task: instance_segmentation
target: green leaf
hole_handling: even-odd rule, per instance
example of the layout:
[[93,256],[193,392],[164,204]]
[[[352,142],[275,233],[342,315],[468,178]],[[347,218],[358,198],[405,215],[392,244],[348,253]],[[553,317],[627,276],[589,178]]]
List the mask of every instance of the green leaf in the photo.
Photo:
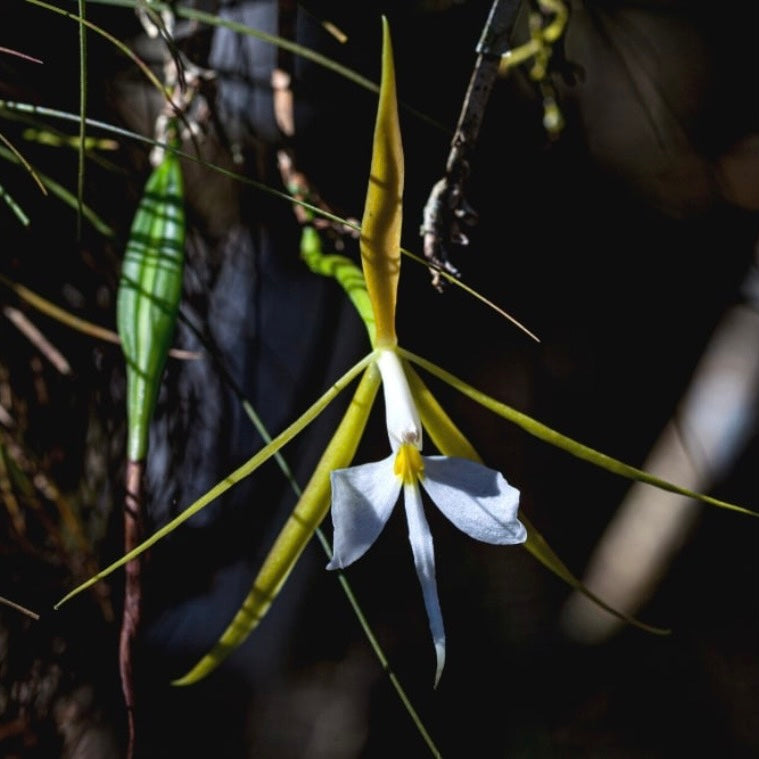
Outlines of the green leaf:
[[149,426],[157,398],[161,377],[172,341],[182,289],[185,235],[182,176],[179,161],[173,154],[167,153],[162,162],[152,173],[146,184],[143,196],[133,222],[123,264],[117,303],[117,326],[127,364],[128,398],[128,437],[127,454],[131,461],[143,460],[147,451]]

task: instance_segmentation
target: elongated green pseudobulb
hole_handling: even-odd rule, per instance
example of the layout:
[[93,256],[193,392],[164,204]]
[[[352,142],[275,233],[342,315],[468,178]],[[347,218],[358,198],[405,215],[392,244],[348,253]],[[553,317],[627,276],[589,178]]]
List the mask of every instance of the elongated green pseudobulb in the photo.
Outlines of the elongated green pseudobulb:
[[179,159],[172,153],[167,152],[162,162],[150,175],[133,222],[123,264],[117,303],[117,326],[127,364],[128,458],[133,461],[144,459],[147,451],[149,425],[155,406],[162,374],[173,336],[181,293],[185,238],[185,220],[183,204],[183,184]]

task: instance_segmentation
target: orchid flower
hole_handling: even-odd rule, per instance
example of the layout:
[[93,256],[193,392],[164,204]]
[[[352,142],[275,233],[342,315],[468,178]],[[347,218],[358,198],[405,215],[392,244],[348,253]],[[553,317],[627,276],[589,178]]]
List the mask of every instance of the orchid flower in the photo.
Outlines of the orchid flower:
[[[572,587],[581,591],[610,613],[650,632],[665,633],[611,608],[582,585],[523,514],[517,519],[519,493],[497,472],[483,466],[474,448],[445,413],[409,363],[415,364],[529,434],[613,473],[724,508],[756,517],[756,512],[673,484],[581,444],[485,394],[435,364],[398,346],[395,317],[400,261],[401,206],[403,189],[403,158],[395,93],[395,78],[388,24],[383,18],[382,80],[374,136],[370,177],[361,229],[362,273],[343,256],[324,256],[313,250],[311,264],[341,282],[369,330],[373,350],[354,365],[306,411],[253,456],[141,544],[65,595],[56,608],[148,549],[273,456],[321,413],[328,404],[363,372],[351,402],[289,518],[271,548],[243,604],[212,649],[174,685],[190,685],[210,673],[258,627],[331,505],[335,542],[329,569],[348,566],[362,556],[376,540],[403,490],[410,540],[437,655],[436,684],[445,660],[445,638],[435,579],[434,548],[423,508],[420,486],[453,524],[476,540],[497,544],[521,544],[545,566]],[[391,454],[382,461],[351,466],[381,381],[383,389]],[[445,456],[422,456],[423,426],[438,449]]]
[[332,517],[334,528],[333,556],[328,569],[344,568],[362,556],[379,536],[403,490],[409,538],[436,651],[436,685],[441,677],[445,659],[445,634],[435,578],[435,564],[432,538],[422,503],[420,484],[441,512],[458,528],[477,540],[504,545],[524,543],[528,532],[516,517],[520,492],[508,484],[501,474],[471,460],[441,456],[422,457],[422,424],[398,353],[395,314],[400,263],[401,201],[403,190],[403,156],[396,103],[394,70],[388,31],[385,24],[382,78],[369,184],[362,225],[361,248],[364,273],[375,326],[376,364],[382,379],[391,454],[381,461],[331,471]]
[[435,563],[432,536],[423,509],[420,484],[443,514],[458,528],[475,539],[492,544],[508,545],[526,542],[527,532],[516,517],[520,492],[507,483],[500,473],[468,459],[442,456],[422,456],[422,427],[398,354],[392,350],[381,350],[377,362],[383,383],[389,441],[393,453],[382,461],[336,470],[331,473],[332,515],[334,526],[333,557],[327,569],[344,568],[362,556],[375,541],[388,519],[403,489],[409,536],[417,574],[421,585],[437,657],[435,684],[440,680],[445,660],[445,635],[435,579]]

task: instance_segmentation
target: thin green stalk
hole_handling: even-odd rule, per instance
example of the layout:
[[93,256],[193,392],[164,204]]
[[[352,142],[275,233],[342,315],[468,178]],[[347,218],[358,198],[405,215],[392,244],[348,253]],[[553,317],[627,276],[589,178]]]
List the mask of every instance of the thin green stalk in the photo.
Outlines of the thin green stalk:
[[80,109],[77,184],[77,240],[81,241],[82,228],[84,184],[85,176],[85,153],[87,94],[87,43],[86,28],[84,23],[86,11],[86,0],[78,0],[80,20],[78,25],[79,31],[79,56],[80,74],[79,81]]
[[[339,570],[338,579],[360,625],[378,660],[386,673],[389,680],[431,754],[437,759],[441,759],[442,755],[411,702],[400,681],[391,668],[388,660],[379,642],[373,634],[371,627],[354,595],[346,577],[343,572]],[[329,544],[321,530],[317,528],[316,534],[329,558],[332,554]]]
[[450,283],[461,288],[470,295],[500,315],[537,343],[541,342],[539,337],[518,320],[506,311],[455,276],[436,264],[417,255],[401,247],[401,253],[418,263],[433,269],[437,272]]
[[[50,177],[36,171],[36,175],[43,187],[69,206],[76,208],[77,204],[77,199],[71,192]],[[94,228],[104,236],[113,238],[116,233],[99,217],[95,211],[85,204],[82,204],[80,214],[91,223]],[[0,157],[13,162],[20,163],[16,154],[0,146]]]
[[[34,5],[58,14],[76,22],[81,26],[85,26],[106,39],[135,63],[145,75],[148,80],[155,86],[168,102],[172,103],[171,94],[162,84],[147,64],[134,53],[129,46],[105,30],[81,16],[64,10],[41,0],[24,0],[24,2]],[[81,115],[76,117],[80,119]]]
[[16,202],[12,196],[0,185],[0,198],[2,198],[23,226],[28,227],[30,222],[28,217],[20,206]]
[[7,137],[0,132],[0,142],[6,145],[9,151],[13,154],[15,158],[30,174],[40,189],[43,195],[47,195],[47,192],[39,177],[39,176],[35,170],[20,152],[10,141]]

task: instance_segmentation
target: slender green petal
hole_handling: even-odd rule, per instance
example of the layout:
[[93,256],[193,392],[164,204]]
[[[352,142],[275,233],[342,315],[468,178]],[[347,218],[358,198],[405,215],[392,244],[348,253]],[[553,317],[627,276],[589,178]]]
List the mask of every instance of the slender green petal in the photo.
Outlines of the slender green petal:
[[[469,441],[460,431],[448,416],[415,371],[407,365],[408,380],[425,429],[436,446],[444,455],[467,458],[480,463],[481,459]],[[518,515],[527,530],[527,539],[524,546],[534,557],[566,583],[589,598],[606,611],[629,624],[654,634],[669,634],[668,630],[651,626],[612,608],[588,589],[575,577],[522,512]]]
[[382,347],[396,345],[395,318],[398,280],[400,269],[400,246],[404,165],[396,99],[394,66],[388,21],[383,17],[382,76],[374,135],[371,168],[360,238],[363,269],[376,321],[376,345]]
[[433,442],[440,452],[446,455],[469,459],[476,462],[483,463],[479,455],[469,441],[460,431],[440,405],[429,389],[408,361],[404,361],[403,365],[409,386],[424,428],[430,435]]
[[284,584],[301,553],[328,511],[330,503],[329,472],[350,464],[357,448],[379,387],[379,374],[374,365],[369,365],[338,428],[324,452],[310,480],[290,517],[277,538],[240,609],[211,651],[206,655],[184,676],[174,681],[173,685],[189,685],[204,677],[242,643],[261,621]]
[[364,369],[374,360],[376,354],[370,353],[352,367],[300,417],[246,462],[213,487],[176,517],[154,533],[151,537],[91,578],[74,589],[54,605],[55,609],[141,554],[175,529],[238,482],[247,477],[315,419],[334,398]]
[[524,547],[548,569],[574,589],[582,594],[608,613],[630,625],[656,635],[669,635],[672,630],[649,625],[614,608],[584,585],[561,560],[526,516],[522,513],[520,517],[528,532],[528,537]]
[[399,348],[398,351],[403,357],[428,371],[466,396],[500,416],[510,421],[537,438],[562,449],[574,456],[621,476],[640,481],[667,491],[687,496],[715,506],[759,518],[759,513],[746,508],[680,487],[593,449],[566,436],[474,388],[430,361]]

